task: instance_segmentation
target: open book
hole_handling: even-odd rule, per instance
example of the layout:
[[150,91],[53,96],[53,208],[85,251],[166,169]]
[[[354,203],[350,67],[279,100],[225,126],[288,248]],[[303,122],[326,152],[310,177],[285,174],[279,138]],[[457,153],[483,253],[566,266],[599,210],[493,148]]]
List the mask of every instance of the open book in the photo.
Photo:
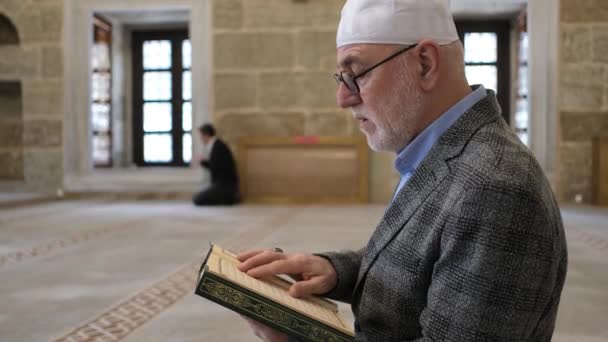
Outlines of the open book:
[[298,340],[315,342],[320,341],[353,341],[354,335],[352,330],[338,313],[338,309],[336,304],[325,299],[317,297],[310,297],[302,299],[291,297],[288,293],[291,282],[277,276],[262,280],[251,277],[237,268],[240,263],[233,254],[213,244],[201,268],[195,293],[234,311],[272,327]]

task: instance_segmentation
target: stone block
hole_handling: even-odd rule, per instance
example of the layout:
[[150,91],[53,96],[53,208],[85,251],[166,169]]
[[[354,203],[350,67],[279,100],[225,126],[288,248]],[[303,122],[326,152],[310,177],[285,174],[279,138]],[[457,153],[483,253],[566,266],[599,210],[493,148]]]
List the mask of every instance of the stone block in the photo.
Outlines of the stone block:
[[237,142],[239,137],[248,136],[292,136],[304,134],[305,114],[300,112],[283,112],[279,113],[275,112],[266,113],[253,112],[249,113],[229,113],[222,115],[218,122],[218,135],[233,143]]
[[214,55],[215,67],[219,69],[240,69],[265,68],[289,68],[294,66],[294,40],[293,35],[286,33],[219,33],[214,36],[215,44]]
[[20,46],[8,45],[0,46],[0,56],[3,56],[0,59],[0,75],[14,75],[18,76],[20,62],[22,55]]
[[591,30],[591,27],[587,25],[562,25],[561,39],[562,43],[562,60],[567,63],[569,62],[576,63],[590,61],[592,57]]
[[604,0],[561,0],[561,8],[560,10],[562,22],[604,22],[608,21],[608,2]]
[[9,180],[24,180],[23,155],[21,149],[10,150],[6,150],[2,149],[4,150],[0,150],[0,164],[3,167],[0,167],[0,180],[4,181]]
[[45,2],[34,6],[29,6],[26,10],[22,10],[17,16],[15,20],[16,25],[23,43],[38,42],[61,42],[63,25],[63,5],[59,2]]
[[40,115],[62,117],[63,113],[63,81],[33,81],[23,83],[23,94],[24,114],[27,118],[28,115]]
[[592,26],[592,36],[591,40],[593,61],[596,62],[604,63],[608,62],[608,25],[602,24],[604,25],[596,25]]
[[213,0],[213,22],[215,28],[226,29],[236,29],[242,27],[242,17],[243,13],[242,8],[242,4],[240,0]]
[[0,149],[11,148],[19,148],[23,146],[23,136],[22,138],[23,130],[23,124],[20,122],[2,122],[0,119]]
[[61,38],[62,31],[63,27],[63,2],[52,1],[48,1],[40,5],[41,9],[41,20],[42,26],[47,35],[51,37],[57,37]]
[[561,182],[560,190],[561,194],[561,198],[569,202],[573,202],[576,195],[582,195],[585,202],[590,203],[592,191],[592,147],[591,142],[578,142],[574,143],[564,143],[560,145],[561,172],[560,176]]
[[254,74],[238,73],[240,74],[216,74],[215,77],[214,89],[215,99],[215,110],[221,110],[231,108],[242,108],[255,107],[256,103],[257,85],[257,76]]
[[23,6],[25,2],[26,1],[20,0],[3,0],[1,1],[0,2],[0,12],[12,21],[14,21],[14,19],[10,17],[16,13],[18,13]]
[[304,107],[309,108],[337,108],[336,99],[336,84],[332,73],[326,72],[311,72],[307,73],[299,73],[296,79],[297,83],[299,104]]
[[63,48],[60,46],[52,46],[50,47],[44,47],[42,50],[42,73],[44,77],[53,78],[63,78],[64,71],[63,68]]
[[63,172],[63,161],[61,149],[24,149],[24,168],[25,180],[32,189],[39,191],[53,191],[62,186]]
[[22,88],[20,82],[13,81],[5,82],[0,80],[0,122],[5,121],[21,121],[23,116],[22,97]]
[[42,31],[41,16],[40,9],[38,6],[32,7],[22,11],[18,14],[14,21],[16,27],[20,36],[22,44],[44,40],[44,34]]
[[259,106],[263,108],[273,108],[296,107],[300,103],[299,99],[300,95],[297,85],[296,73],[285,72],[283,73],[269,73],[261,74],[259,82]]
[[336,58],[336,45],[335,40],[336,34],[335,30],[331,31],[303,31],[298,33],[296,37],[296,66],[316,70],[320,69],[331,71],[335,70]]
[[0,74],[8,77],[31,78],[39,75],[40,53],[38,48],[23,48],[19,46],[0,46],[0,56],[3,56],[0,60]]
[[603,84],[604,78],[604,67],[599,65],[582,65],[566,64],[562,67],[561,76],[560,99],[560,105],[561,111],[576,112],[600,111],[603,104],[603,98],[604,88]]
[[25,147],[61,147],[63,130],[62,122],[55,120],[29,120],[24,122],[24,132],[23,139]]
[[338,112],[326,112],[314,113],[310,115],[307,121],[306,134],[308,135],[331,136],[348,136],[352,135],[351,122],[353,120],[351,115],[343,111]]
[[561,113],[561,119],[562,141],[569,142],[589,142],[594,137],[608,133],[608,112],[598,113]]
[[280,73],[268,73],[260,75],[260,96],[259,105],[263,108],[281,108],[288,107],[317,108],[336,108],[335,92],[336,88],[335,82],[332,77],[331,73],[319,72],[284,72]]
[[319,0],[297,1],[273,0],[245,0],[243,3],[243,25],[247,28],[292,28],[296,27],[317,28],[328,28],[333,29],[337,28],[344,0]]
[[27,47],[22,50],[20,63],[18,63],[19,72],[22,78],[34,78],[40,75],[41,56],[40,50],[35,47],[31,48]]

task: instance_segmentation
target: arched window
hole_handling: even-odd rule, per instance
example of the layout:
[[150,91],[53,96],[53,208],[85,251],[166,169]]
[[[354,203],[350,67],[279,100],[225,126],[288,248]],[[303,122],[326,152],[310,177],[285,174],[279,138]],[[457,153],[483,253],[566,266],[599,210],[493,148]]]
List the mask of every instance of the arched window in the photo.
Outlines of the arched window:
[[0,45],[18,45],[20,42],[17,30],[11,20],[4,15],[0,13]]

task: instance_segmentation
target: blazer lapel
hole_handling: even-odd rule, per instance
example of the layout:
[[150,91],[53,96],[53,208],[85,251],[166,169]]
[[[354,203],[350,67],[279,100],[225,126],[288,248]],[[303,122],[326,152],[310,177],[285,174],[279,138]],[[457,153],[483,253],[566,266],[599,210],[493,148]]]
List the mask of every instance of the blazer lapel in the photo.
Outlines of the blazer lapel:
[[444,161],[435,159],[422,164],[406,185],[389,206],[384,215],[382,220],[371,237],[368,244],[362,261],[357,283],[354,290],[356,291],[365,277],[369,268],[382,250],[402,229],[416,211],[448,174],[448,168]]

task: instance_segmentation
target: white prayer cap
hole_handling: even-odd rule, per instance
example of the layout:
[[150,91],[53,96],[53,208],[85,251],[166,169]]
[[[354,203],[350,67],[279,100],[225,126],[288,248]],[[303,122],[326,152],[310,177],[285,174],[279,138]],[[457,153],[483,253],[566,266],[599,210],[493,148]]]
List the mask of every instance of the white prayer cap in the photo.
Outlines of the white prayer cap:
[[343,8],[337,35],[337,47],[353,44],[366,43],[412,45],[423,39],[430,39],[441,45],[449,44],[459,39],[450,10],[449,0],[348,0]]

